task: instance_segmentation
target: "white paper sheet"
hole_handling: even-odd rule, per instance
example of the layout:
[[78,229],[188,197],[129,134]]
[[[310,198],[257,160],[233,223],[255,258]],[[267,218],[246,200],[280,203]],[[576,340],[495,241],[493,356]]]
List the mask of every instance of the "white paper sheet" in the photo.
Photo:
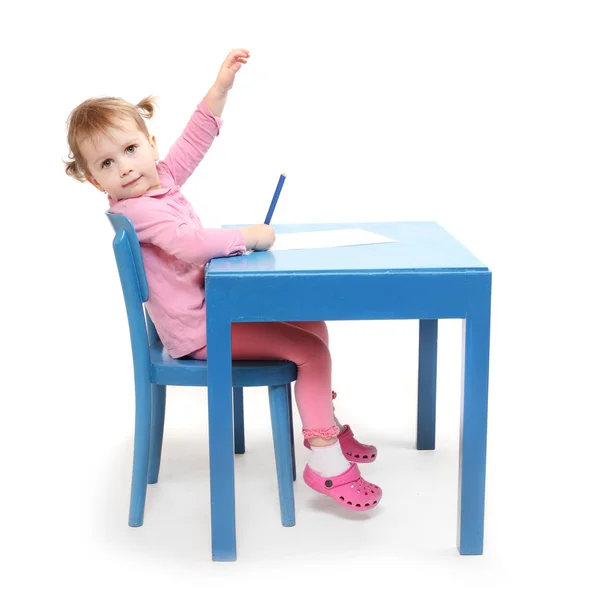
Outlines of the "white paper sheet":
[[316,248],[324,248],[386,243],[395,242],[391,238],[362,229],[345,229],[341,230],[332,230],[277,234],[275,243],[270,250],[275,251]]

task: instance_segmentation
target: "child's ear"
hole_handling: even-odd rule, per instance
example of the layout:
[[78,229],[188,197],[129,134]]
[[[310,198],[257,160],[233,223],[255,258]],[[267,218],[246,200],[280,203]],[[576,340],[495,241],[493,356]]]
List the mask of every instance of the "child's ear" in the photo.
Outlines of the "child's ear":
[[150,145],[152,146],[153,152],[153,160],[156,161],[159,159],[159,154],[155,136],[151,135],[149,138]]
[[89,173],[85,173],[85,177],[87,181],[96,187],[99,191],[104,192],[106,192],[105,191],[95,178],[92,177]]

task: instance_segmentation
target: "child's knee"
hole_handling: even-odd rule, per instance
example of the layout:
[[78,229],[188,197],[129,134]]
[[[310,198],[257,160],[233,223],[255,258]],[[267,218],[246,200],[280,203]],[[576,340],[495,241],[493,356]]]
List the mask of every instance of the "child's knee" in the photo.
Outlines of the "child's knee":
[[329,338],[327,326],[324,321],[314,321],[312,322],[306,323],[306,329],[323,340],[328,345]]
[[324,365],[331,365],[331,356],[329,348],[326,342],[322,339],[311,335],[305,342],[305,346],[308,360],[315,360]]

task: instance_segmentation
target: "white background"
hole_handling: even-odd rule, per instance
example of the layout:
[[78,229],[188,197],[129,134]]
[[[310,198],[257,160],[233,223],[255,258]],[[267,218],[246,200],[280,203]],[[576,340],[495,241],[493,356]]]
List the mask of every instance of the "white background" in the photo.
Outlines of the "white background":
[[[59,594],[62,598],[235,596],[257,592],[263,598],[362,597],[406,598],[540,596],[554,590],[563,597],[598,598],[598,443],[598,227],[595,218],[600,156],[599,11],[597,2],[565,1],[278,2],[69,2],[59,0],[3,9],[1,118],[3,315],[1,449],[2,456],[0,597],[13,599]],[[206,390],[173,389],[169,397],[161,480],[149,490],[144,527],[127,528],[133,423],[133,379],[127,323],[112,248],[104,194],[66,177],[60,160],[67,157],[65,121],[72,108],[92,95],[117,95],[135,103],[150,92],[159,96],[160,110],[150,123],[163,157],[214,80],[229,49],[248,47],[252,59],[240,71],[224,112],[222,133],[184,190],[206,226],[262,221],[281,171],[288,174],[273,223],[434,220],[444,227],[493,270],[493,293],[485,553],[478,557],[460,557],[455,548],[460,387],[461,322],[440,322],[438,378],[438,439],[434,453],[414,450],[418,322],[330,324],[338,414],[364,441],[378,444],[381,457],[363,473],[385,489],[381,507],[365,516],[341,512],[298,480],[296,487],[297,526],[280,528],[266,389],[247,393],[247,455],[236,459],[238,562],[218,565],[210,561]],[[300,469],[309,451],[298,448]]]

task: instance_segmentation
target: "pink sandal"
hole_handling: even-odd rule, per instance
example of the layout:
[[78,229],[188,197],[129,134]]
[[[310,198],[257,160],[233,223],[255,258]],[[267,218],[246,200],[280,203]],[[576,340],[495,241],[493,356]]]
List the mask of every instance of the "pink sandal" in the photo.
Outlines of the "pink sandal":
[[307,464],[303,474],[304,480],[309,487],[318,492],[330,496],[339,504],[353,511],[366,511],[372,509],[380,502],[382,495],[382,490],[377,486],[368,482],[361,477],[358,466],[353,463],[349,469],[336,477],[323,477],[314,472]]
[[[349,425],[345,425],[338,436],[342,451],[349,461],[359,463],[371,463],[377,458],[377,450],[376,446],[361,444],[355,437]],[[305,438],[304,446],[311,449],[310,443]]]

